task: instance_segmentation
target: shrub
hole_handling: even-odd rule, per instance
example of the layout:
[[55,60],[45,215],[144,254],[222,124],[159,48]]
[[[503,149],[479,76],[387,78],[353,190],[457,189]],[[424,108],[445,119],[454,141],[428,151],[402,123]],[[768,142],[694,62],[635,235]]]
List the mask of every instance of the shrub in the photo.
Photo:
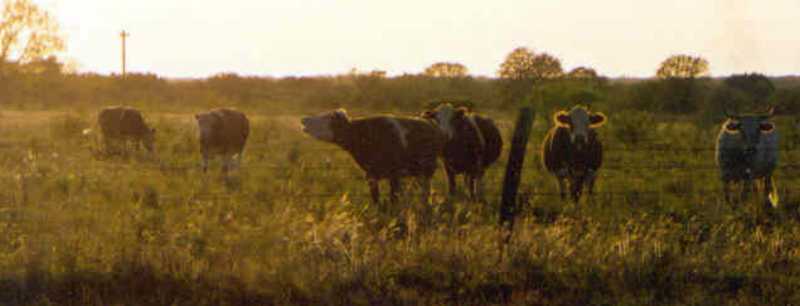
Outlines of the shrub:
[[615,114],[614,116],[617,120],[609,120],[609,124],[610,130],[613,136],[623,143],[631,145],[635,145],[654,137],[655,129],[652,122],[655,122],[655,116],[651,113],[632,110],[624,110]]

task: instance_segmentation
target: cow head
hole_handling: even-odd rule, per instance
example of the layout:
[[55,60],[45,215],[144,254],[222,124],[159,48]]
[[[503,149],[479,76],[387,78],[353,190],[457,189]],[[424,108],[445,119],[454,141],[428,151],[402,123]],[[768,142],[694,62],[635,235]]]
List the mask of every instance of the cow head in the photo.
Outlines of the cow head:
[[589,135],[589,130],[595,128],[602,126],[606,122],[607,118],[603,113],[597,112],[590,112],[586,107],[580,106],[575,106],[569,111],[562,110],[555,113],[553,119],[557,126],[564,127],[569,129],[571,143],[580,148],[587,144]]
[[198,125],[198,131],[200,139],[205,139],[210,136],[212,132],[219,124],[219,118],[215,116],[212,113],[208,112],[204,113],[195,114],[195,118]]
[[463,107],[454,108],[450,103],[440,104],[435,110],[429,110],[422,113],[421,117],[434,121],[440,130],[446,137],[447,139],[451,139],[454,135],[454,122],[462,119],[468,115],[469,111],[467,108]]
[[313,137],[326,142],[336,142],[336,131],[348,124],[349,124],[350,120],[345,110],[340,108],[336,110],[325,112],[314,116],[310,116],[300,119],[303,126],[303,131]]
[[773,133],[775,130],[775,124],[769,121],[774,112],[774,107],[770,107],[767,112],[763,114],[747,115],[739,115],[731,114],[726,109],[725,114],[728,118],[723,125],[723,129],[726,134],[740,137],[741,140],[744,145],[744,151],[745,155],[750,156],[754,155],[761,140],[761,136]]

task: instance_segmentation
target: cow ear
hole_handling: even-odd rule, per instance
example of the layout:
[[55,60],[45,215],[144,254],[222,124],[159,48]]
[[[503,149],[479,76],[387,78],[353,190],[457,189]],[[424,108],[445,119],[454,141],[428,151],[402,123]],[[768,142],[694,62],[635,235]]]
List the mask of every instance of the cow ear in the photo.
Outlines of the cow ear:
[[773,123],[769,122],[762,122],[759,127],[762,132],[765,133],[771,133],[775,130],[775,126]]
[[607,117],[602,113],[600,112],[596,112],[591,115],[590,116],[590,127],[592,128],[596,128],[601,126],[604,125],[607,120]]
[[420,117],[430,119],[434,117],[434,112],[431,110],[426,110],[420,114]]
[[466,116],[469,111],[466,107],[460,107],[456,110],[455,115],[456,113],[456,118],[462,118]]
[[199,121],[200,117],[199,114],[195,114],[194,117],[195,119]]
[[151,134],[155,134],[156,130],[155,128],[151,128],[150,130]]
[[344,108],[340,108],[335,111],[334,112],[334,118],[349,122],[350,120],[345,109]]
[[740,124],[739,123],[732,120],[728,120],[724,125],[724,131],[727,133],[734,134],[738,133],[740,128]]
[[570,125],[571,123],[571,119],[568,113],[567,112],[562,110],[557,112],[553,115],[553,119],[554,123],[558,126],[566,127]]

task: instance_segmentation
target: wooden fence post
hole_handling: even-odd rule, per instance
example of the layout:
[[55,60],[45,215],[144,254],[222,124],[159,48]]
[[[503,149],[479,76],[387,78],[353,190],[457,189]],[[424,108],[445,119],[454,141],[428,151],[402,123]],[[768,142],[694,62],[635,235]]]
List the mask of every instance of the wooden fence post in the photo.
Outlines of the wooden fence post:
[[527,145],[534,118],[534,110],[530,107],[523,107],[519,113],[515,126],[503,184],[502,196],[500,206],[499,224],[501,228],[501,232],[500,257],[502,261],[503,251],[510,240],[513,229],[515,218],[518,211],[517,195],[521,179],[522,168],[524,161]]

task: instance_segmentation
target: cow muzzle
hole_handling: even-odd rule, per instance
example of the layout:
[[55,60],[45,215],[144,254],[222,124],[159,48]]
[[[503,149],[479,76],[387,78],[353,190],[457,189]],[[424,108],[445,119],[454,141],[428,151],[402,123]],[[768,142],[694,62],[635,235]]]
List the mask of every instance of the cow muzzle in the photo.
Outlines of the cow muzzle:
[[577,149],[581,149],[584,148],[587,144],[587,140],[586,136],[582,135],[575,135],[574,134],[572,143]]
[[744,153],[747,157],[755,156],[757,152],[757,149],[758,148],[749,146],[745,148]]

